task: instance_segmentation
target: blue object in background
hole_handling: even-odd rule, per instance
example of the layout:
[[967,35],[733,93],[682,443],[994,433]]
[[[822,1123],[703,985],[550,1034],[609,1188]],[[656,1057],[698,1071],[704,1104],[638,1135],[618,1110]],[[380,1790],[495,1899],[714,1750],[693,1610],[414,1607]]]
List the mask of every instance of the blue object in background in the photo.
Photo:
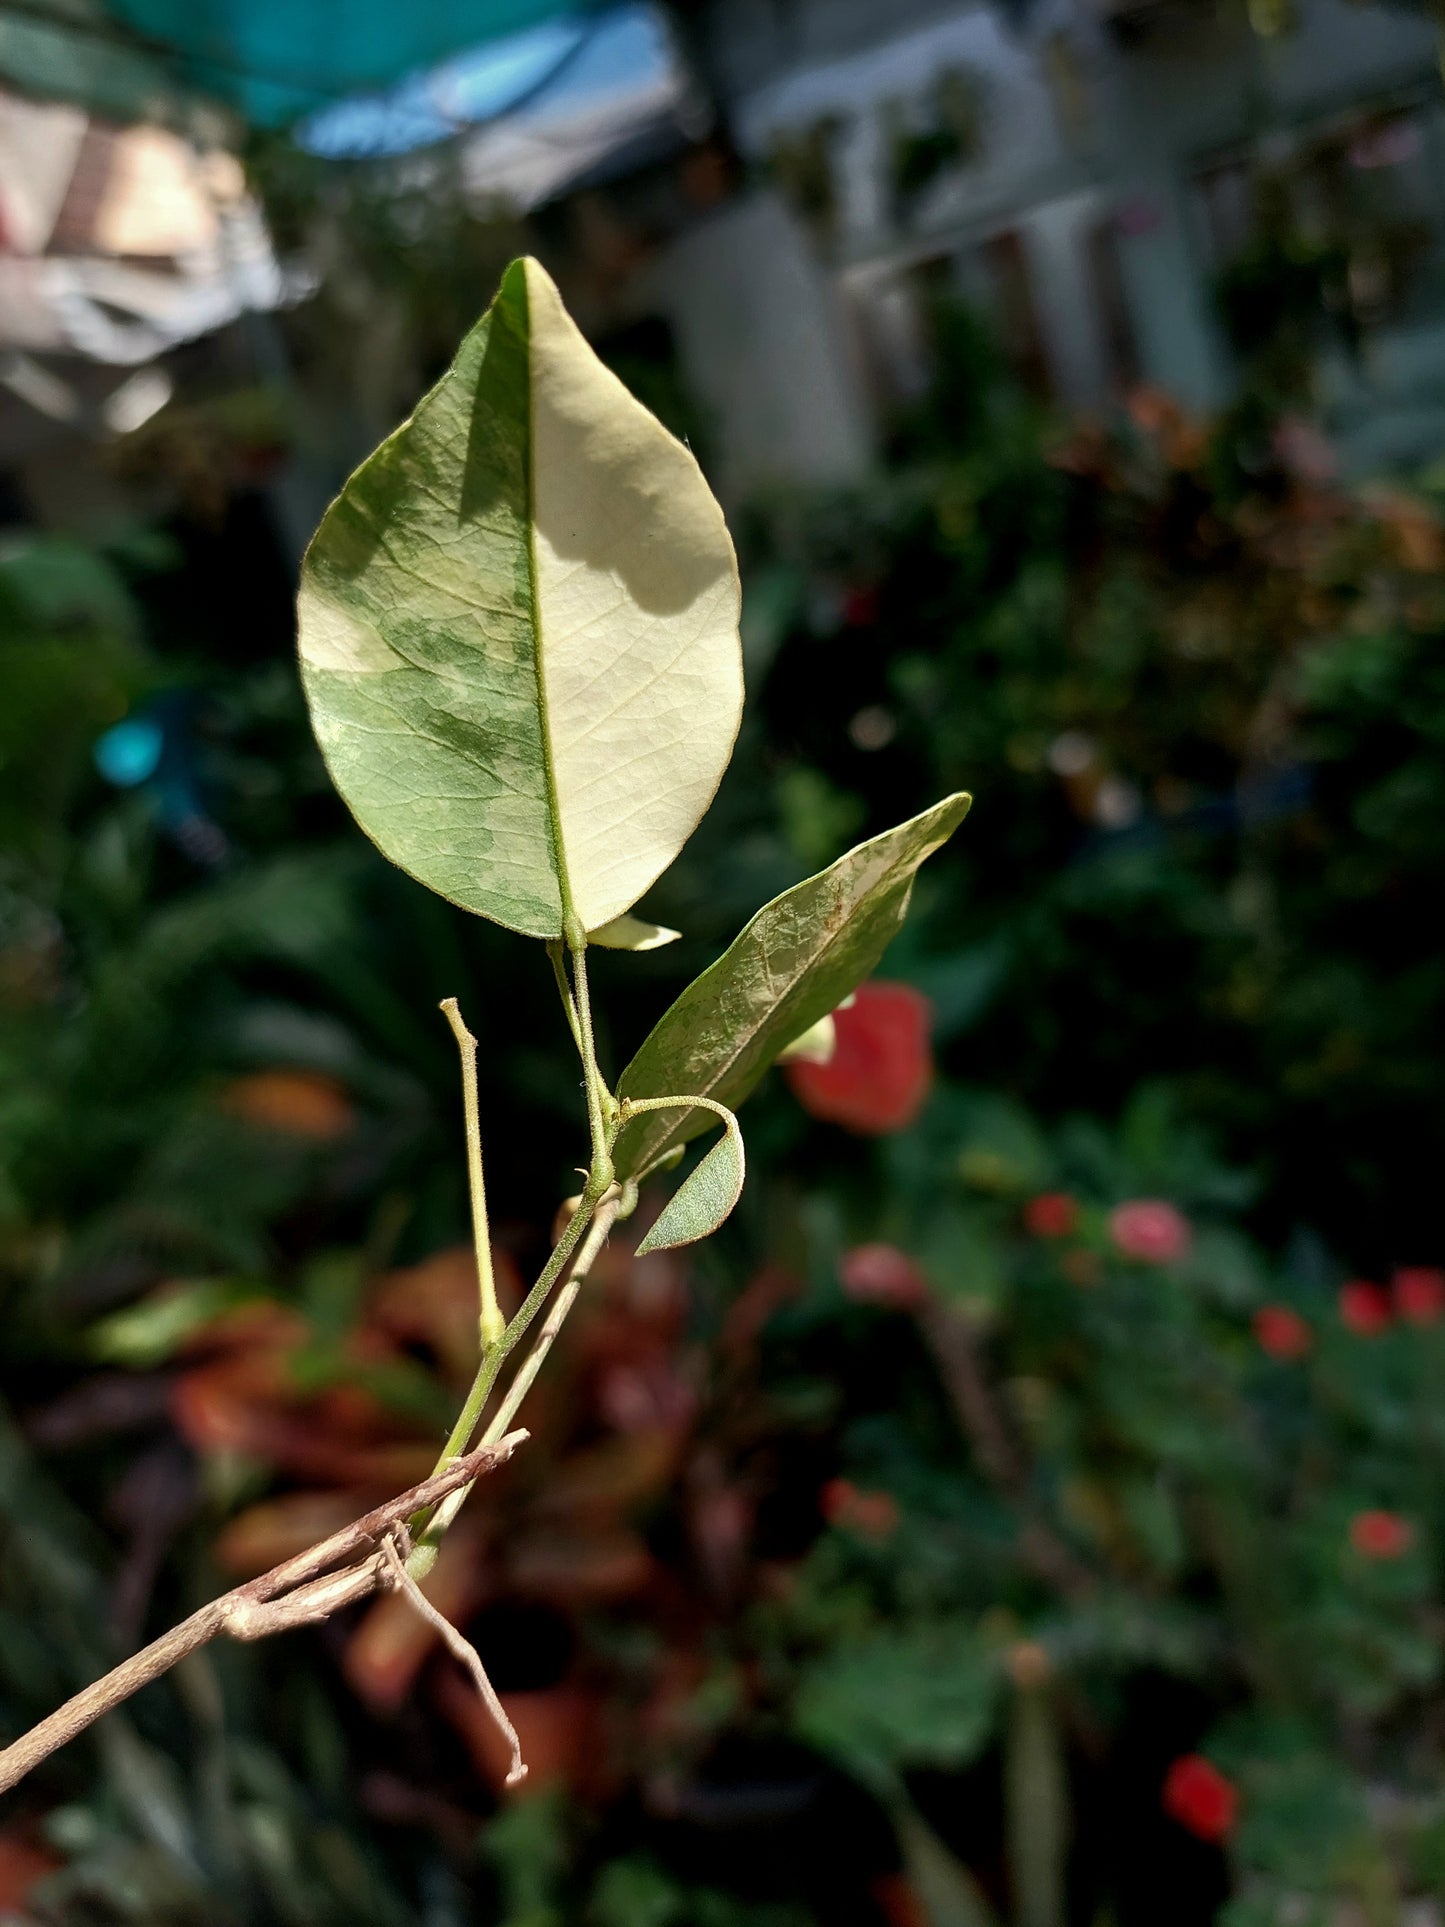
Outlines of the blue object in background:
[[127,718],[106,731],[98,740],[94,749],[94,762],[102,776],[118,788],[135,788],[151,779],[159,768],[165,745],[165,733],[162,723],[152,715],[144,714]]
[[102,733],[94,746],[93,758],[100,775],[119,789],[145,791],[160,827],[194,862],[207,869],[219,869],[230,859],[229,839],[204,806],[193,723],[197,704],[193,692],[171,692]]
[[382,90],[471,48],[514,35],[545,22],[590,11],[576,0],[448,0],[448,5],[405,5],[393,0],[205,0],[108,0],[107,11],[150,41],[170,49],[183,76],[204,91],[230,102],[253,124],[283,126],[330,101]]
[[583,110],[611,97],[666,83],[674,68],[674,51],[663,23],[650,5],[626,4],[598,13],[554,19],[508,39],[470,49],[426,71],[410,75],[390,89],[324,106],[300,122],[295,136],[300,147],[325,158],[340,159],[400,154],[444,140],[464,128],[534,108]]

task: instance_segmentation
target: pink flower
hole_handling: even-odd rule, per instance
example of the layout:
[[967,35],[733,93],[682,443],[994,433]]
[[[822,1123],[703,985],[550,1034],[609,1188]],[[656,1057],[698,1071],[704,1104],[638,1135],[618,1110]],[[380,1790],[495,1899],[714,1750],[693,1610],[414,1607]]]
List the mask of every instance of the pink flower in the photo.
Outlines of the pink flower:
[[1271,1357],[1285,1361],[1299,1360],[1309,1352],[1313,1343],[1313,1334],[1305,1320],[1292,1308],[1281,1305],[1268,1305],[1257,1311],[1253,1320],[1254,1333],[1262,1350]]
[[1222,1842],[1233,1829],[1237,1815],[1238,1793],[1235,1785],[1202,1755],[1191,1754],[1176,1758],[1167,1772],[1162,1791],[1162,1804],[1167,1814],[1200,1839],[1213,1843]]
[[1116,1248],[1125,1256],[1151,1263],[1169,1263],[1181,1258],[1191,1245],[1193,1233],[1187,1219],[1171,1204],[1162,1200],[1145,1199],[1125,1202],[1112,1210],[1108,1221],[1109,1231]]
[[1380,1509],[1360,1512],[1351,1519],[1349,1530],[1350,1542],[1355,1551],[1368,1559],[1380,1561],[1394,1560],[1404,1555],[1414,1543],[1415,1533],[1409,1521],[1390,1511]]
[[1359,1336],[1375,1336],[1386,1330],[1392,1321],[1392,1308],[1389,1295],[1380,1285],[1361,1280],[1346,1282],[1340,1291],[1338,1302],[1340,1318],[1346,1329]]
[[833,1012],[837,1040],[831,1059],[825,1064],[798,1059],[784,1065],[786,1077],[799,1104],[814,1117],[839,1124],[861,1135],[880,1135],[906,1128],[920,1113],[932,1082],[930,1031],[932,1007],[926,998],[906,984],[874,981],[860,986],[852,1003]]
[[1408,1267],[1397,1269],[1392,1280],[1394,1305],[1400,1317],[1413,1324],[1426,1325],[1437,1323],[1445,1311],[1445,1272],[1435,1268]]
[[1036,1195],[1025,1205],[1023,1216],[1026,1230],[1036,1238],[1060,1238],[1070,1236],[1077,1227],[1079,1216],[1078,1201],[1071,1195],[1060,1191]]
[[891,1536],[899,1522],[899,1510],[896,1500],[886,1491],[860,1489],[849,1480],[836,1477],[825,1484],[819,1496],[820,1509],[828,1523],[851,1530],[861,1536],[881,1541]]
[[855,1247],[843,1254],[838,1268],[844,1294],[854,1301],[902,1311],[915,1310],[925,1303],[929,1295],[929,1282],[914,1260],[891,1244],[875,1242]]

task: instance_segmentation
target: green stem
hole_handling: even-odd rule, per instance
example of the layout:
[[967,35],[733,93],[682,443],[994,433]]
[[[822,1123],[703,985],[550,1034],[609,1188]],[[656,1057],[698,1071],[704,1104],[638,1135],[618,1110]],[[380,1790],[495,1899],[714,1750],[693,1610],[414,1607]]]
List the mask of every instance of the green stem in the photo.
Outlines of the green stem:
[[[527,1332],[580,1241],[595,1212],[598,1201],[586,1192],[544,1267],[516,1314],[481,1362],[466,1399],[435,1468],[440,1471],[465,1450],[488,1402],[503,1363]],[[418,1514],[408,1522],[415,1548],[406,1565],[413,1578],[422,1579],[432,1569],[443,1528],[431,1515]],[[448,1513],[447,1525],[462,1502],[459,1497]]]
[[614,1177],[610,1149],[609,1125],[616,1125],[616,1104],[601,1077],[597,1064],[586,960],[587,937],[579,926],[569,925],[567,943],[571,954],[592,1147],[592,1166],[588,1185],[596,1200],[610,1187]]
[[[581,1200],[543,1270],[512,1320],[488,1343],[484,1332],[483,1356],[466,1399],[438,1463],[438,1471],[465,1450],[483,1414],[504,1362],[529,1329],[613,1183],[611,1148],[620,1117],[619,1108],[603,1081],[597,1066],[586,965],[586,937],[575,917],[568,916],[566,946],[572,957],[575,999],[568,984],[560,945],[548,943],[548,952],[583,1064],[592,1152],[591,1167]],[[406,1567],[412,1578],[422,1580],[434,1565],[440,1540],[471,1489],[463,1486],[435,1515],[417,1515],[409,1524],[414,1546]],[[485,1201],[481,1188],[480,1134],[476,1123],[475,1042],[462,1024],[454,999],[444,1005],[472,1077],[466,1079],[469,1156],[475,1176],[473,1196],[482,1200],[479,1237],[479,1274],[485,1223]],[[514,1387],[503,1410],[515,1411],[552,1341],[549,1336],[536,1359],[523,1368],[521,1392]],[[495,1306],[488,1239],[485,1278]]]
[[607,1239],[618,1216],[623,1215],[628,1202],[624,1193],[618,1192],[604,1200],[597,1212],[586,1240],[579,1252],[571,1273],[530,1352],[518,1370],[501,1405],[487,1425],[481,1443],[493,1444],[503,1436],[531,1386],[577,1295]]
[[479,1329],[483,1360],[502,1338],[504,1322],[498,1305],[493,1271],[480,1130],[476,1039],[465,1026],[456,998],[447,998],[439,1005],[456,1038],[461,1059],[470,1197],[479,1288]]
[[546,948],[574,1042],[580,1055],[585,1055],[581,1030],[578,1019],[576,1003],[566,974],[565,949],[561,941],[548,941]]

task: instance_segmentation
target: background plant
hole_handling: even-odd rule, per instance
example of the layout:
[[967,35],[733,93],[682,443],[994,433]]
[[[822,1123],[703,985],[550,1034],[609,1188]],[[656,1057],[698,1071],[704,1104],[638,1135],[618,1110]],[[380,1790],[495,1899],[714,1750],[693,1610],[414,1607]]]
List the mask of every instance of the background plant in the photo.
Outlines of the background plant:
[[[6,1835],[7,1850],[54,1869],[30,1909],[54,1918],[1390,1919],[1439,1895],[1431,1083],[1439,974],[1420,937],[1439,780],[1438,534],[1429,496],[1342,490],[1291,424],[1196,424],[1148,396],[1116,434],[1068,438],[1040,419],[962,327],[930,420],[865,500],[770,504],[743,531],[751,716],[715,808],[649,903],[685,936],[666,950],[593,960],[604,1065],[631,1058],[659,1006],[720,951],[755,905],[965,779],[980,798],[890,954],[933,1008],[932,1076],[916,1030],[864,1023],[846,1096],[855,1130],[812,1120],[806,1069],[768,1080],[748,1103],[750,1182],[737,1214],[695,1258],[612,1249],[541,1381],[529,1463],[497,1490],[504,1530],[463,1562],[458,1604],[552,1794],[492,1811],[484,1745],[436,1653],[341,1625],[306,1648],[216,1649],[213,1673],[138,1702],[121,1752],[59,1757]],[[8,904],[6,1686],[12,1731],[107,1656],[85,1643],[114,1611],[119,1637],[280,1554],[298,1514],[352,1504],[385,1451],[423,1459],[465,1376],[472,1305],[453,1052],[425,1013],[474,980],[507,997],[465,1000],[491,1069],[481,1097],[499,1246],[535,1274],[556,1199],[574,1188],[575,1055],[528,945],[446,911],[347,831],[308,740],[278,634],[269,661],[228,669],[182,658],[149,617],[156,559],[126,548],[105,559],[128,618],[109,709],[78,729],[73,787],[47,818],[49,869],[11,862]],[[162,707],[161,769],[123,792],[86,765],[83,743]],[[165,1280],[275,1301],[288,1325],[246,1323]],[[1172,1205],[1131,1258],[1110,1220],[1129,1201]],[[78,618],[28,602],[23,633],[61,642]],[[915,1092],[915,1120],[869,1137],[901,1084]]]

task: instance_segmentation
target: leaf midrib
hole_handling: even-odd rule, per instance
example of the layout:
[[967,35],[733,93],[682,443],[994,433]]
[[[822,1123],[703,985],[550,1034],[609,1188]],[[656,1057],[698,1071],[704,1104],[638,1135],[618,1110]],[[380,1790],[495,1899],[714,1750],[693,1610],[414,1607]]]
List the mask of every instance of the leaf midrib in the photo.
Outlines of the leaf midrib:
[[565,936],[576,916],[567,865],[555,771],[543,655],[542,616],[536,548],[536,469],[535,390],[531,289],[524,266],[519,270],[525,319],[526,397],[525,522],[530,614],[533,638],[533,665],[537,696],[545,791],[553,860],[560,900],[561,935]]

